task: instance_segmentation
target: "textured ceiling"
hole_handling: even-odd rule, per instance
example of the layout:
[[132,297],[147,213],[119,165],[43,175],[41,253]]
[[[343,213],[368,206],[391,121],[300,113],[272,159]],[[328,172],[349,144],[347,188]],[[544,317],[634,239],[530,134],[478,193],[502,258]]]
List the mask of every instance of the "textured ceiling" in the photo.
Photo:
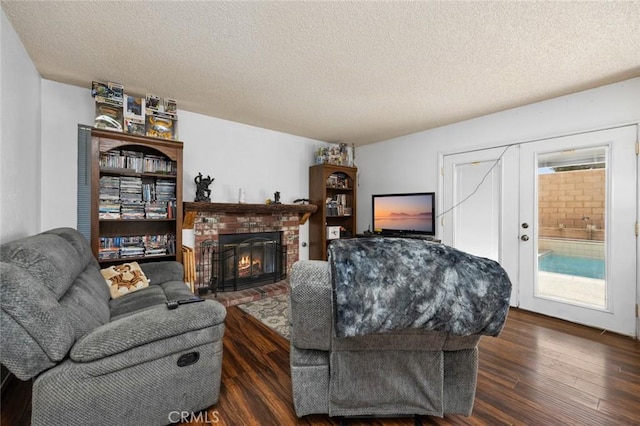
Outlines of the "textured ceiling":
[[606,84],[640,76],[640,2],[369,2],[268,1],[208,2],[113,2],[97,1],[65,2],[1,1],[3,9],[43,78],[89,88],[91,80],[121,82],[127,93],[142,95],[149,93],[176,99],[180,109],[329,142],[371,143]]

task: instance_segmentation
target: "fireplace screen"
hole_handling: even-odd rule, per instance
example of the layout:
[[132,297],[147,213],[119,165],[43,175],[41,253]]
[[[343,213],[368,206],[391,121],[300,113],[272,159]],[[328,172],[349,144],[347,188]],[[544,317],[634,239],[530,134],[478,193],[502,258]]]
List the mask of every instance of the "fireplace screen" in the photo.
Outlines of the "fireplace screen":
[[219,235],[218,249],[208,250],[203,250],[204,256],[210,256],[210,269],[209,288],[213,291],[233,291],[253,287],[266,282],[278,282],[286,277],[286,246],[281,245],[281,232],[269,232],[267,233],[235,234]]

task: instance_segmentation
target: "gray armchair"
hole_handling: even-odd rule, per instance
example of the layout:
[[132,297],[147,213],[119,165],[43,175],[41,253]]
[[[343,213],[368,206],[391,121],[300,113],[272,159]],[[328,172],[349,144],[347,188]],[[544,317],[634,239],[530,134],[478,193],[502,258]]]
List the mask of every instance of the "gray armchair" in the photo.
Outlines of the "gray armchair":
[[183,281],[183,266],[176,262],[158,262],[140,265],[150,281],[149,287],[113,299],[85,238],[74,229],[64,228],[50,231],[0,246],[0,292],[2,339],[0,361],[20,380],[33,379],[32,425],[71,424],[118,424],[153,425],[170,423],[172,412],[196,412],[214,405],[219,398],[225,308],[214,300],[182,305],[172,311],[167,308],[166,301],[194,297]]
[[[458,274],[454,282],[449,282],[453,267],[467,268],[460,253],[444,246],[425,242],[380,238],[367,241],[360,239],[334,241],[330,247],[330,261],[300,261],[294,264],[291,279],[291,324],[292,328],[290,361],[295,412],[299,417],[310,414],[326,413],[332,416],[362,416],[471,414],[474,402],[478,367],[478,343],[482,334],[498,335],[506,319],[511,285],[503,270],[494,262],[484,259],[474,259],[482,264],[482,270],[471,271],[481,290],[482,298],[469,303],[484,304],[483,312],[477,312],[466,325],[436,304],[452,306],[457,303],[456,311],[467,302],[451,285],[464,286],[465,278]],[[427,265],[432,273],[447,283],[439,285],[441,292],[432,291],[432,282],[420,274],[421,265]],[[345,293],[353,295],[351,302],[345,299]],[[448,293],[458,294],[447,302]],[[349,310],[346,301],[355,306],[355,310]],[[420,299],[427,293],[430,298]],[[367,329],[373,324],[375,330]]]

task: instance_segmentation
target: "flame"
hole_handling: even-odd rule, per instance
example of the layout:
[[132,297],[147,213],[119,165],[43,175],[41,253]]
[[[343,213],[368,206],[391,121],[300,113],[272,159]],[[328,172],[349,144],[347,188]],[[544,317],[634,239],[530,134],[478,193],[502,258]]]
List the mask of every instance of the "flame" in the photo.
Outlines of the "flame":
[[238,265],[240,268],[244,268],[249,266],[250,264],[250,257],[248,256],[243,256],[239,259],[238,264]]

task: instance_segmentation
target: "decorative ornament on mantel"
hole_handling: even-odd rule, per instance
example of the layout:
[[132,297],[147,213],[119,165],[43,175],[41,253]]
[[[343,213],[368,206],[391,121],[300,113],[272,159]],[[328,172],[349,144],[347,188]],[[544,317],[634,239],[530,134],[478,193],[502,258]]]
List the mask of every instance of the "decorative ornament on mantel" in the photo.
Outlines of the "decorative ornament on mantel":
[[271,198],[266,199],[265,204],[270,205],[278,204],[282,204],[280,201],[280,193],[281,192],[277,191],[274,193],[274,197],[273,201]]
[[211,202],[210,195],[211,191],[208,186],[216,179],[209,176],[209,175],[204,179],[202,173],[198,173],[194,181],[196,185],[196,193],[195,202]]

